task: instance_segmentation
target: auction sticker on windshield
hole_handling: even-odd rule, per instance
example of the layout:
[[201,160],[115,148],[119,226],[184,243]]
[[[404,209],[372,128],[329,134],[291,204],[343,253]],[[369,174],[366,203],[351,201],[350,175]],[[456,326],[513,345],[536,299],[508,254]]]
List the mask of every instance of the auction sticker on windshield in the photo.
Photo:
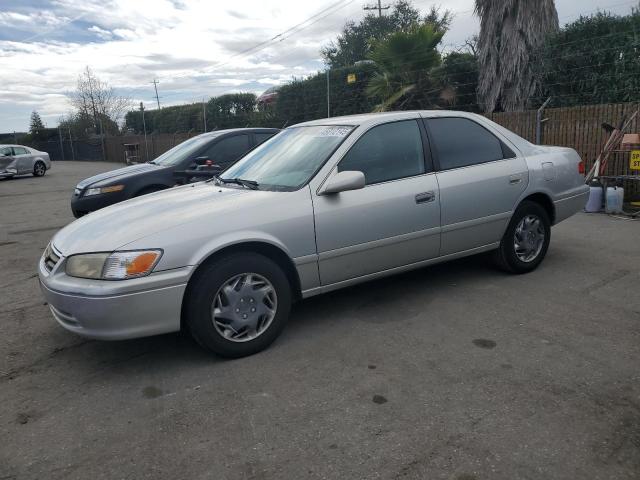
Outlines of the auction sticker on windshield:
[[332,127],[327,127],[317,132],[315,136],[324,137],[343,137],[347,135],[352,131],[352,127],[340,126],[330,126]]

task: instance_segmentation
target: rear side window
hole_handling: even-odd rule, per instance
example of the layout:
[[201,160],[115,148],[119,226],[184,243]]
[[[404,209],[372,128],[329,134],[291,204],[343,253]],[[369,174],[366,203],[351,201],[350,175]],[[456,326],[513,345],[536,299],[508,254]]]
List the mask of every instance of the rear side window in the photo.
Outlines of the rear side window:
[[367,185],[418,175],[425,173],[425,164],[422,139],[417,121],[409,120],[380,125],[372,128],[363,135],[345,155],[338,166],[339,171],[360,171],[364,173]]
[[270,138],[275,134],[275,132],[273,133],[254,133],[256,145],[259,145]]
[[247,134],[242,134],[222,139],[210,147],[200,155],[208,156],[214,163],[221,164],[228,164],[234,162],[243,156],[249,149],[249,138]]
[[486,129],[474,121],[464,118],[436,118],[427,120],[431,142],[437,153],[441,171],[489,162],[505,158],[502,142]]
[[23,155],[28,153],[26,149],[22,147],[13,147],[14,155]]

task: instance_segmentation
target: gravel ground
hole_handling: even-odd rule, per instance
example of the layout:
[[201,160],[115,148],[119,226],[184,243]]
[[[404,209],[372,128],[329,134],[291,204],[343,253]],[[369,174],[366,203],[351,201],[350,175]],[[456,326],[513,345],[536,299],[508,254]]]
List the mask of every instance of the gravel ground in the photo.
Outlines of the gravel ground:
[[0,285],[4,300],[0,314],[0,479],[100,479],[104,478],[277,479],[640,479],[640,223],[598,215],[578,214],[553,229],[551,246],[544,264],[532,274],[512,277],[492,269],[481,256],[432,267],[317,297],[297,305],[282,337],[266,352],[247,358],[228,362],[209,355],[185,336],[178,334],[114,343],[83,340],[57,326],[40,294],[36,272],[37,259],[55,231],[73,220],[68,201],[77,180],[118,166],[105,163],[57,162],[44,178],[0,179]]

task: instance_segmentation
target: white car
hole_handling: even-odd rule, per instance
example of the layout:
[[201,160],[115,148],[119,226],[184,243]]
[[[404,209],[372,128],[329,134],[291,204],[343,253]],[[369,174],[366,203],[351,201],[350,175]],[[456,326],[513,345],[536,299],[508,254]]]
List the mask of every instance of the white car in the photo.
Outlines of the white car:
[[46,171],[51,168],[51,162],[48,153],[39,151],[33,148],[19,145],[8,145],[0,144],[0,178],[5,177],[12,177],[18,175],[32,174],[37,177],[45,175]]

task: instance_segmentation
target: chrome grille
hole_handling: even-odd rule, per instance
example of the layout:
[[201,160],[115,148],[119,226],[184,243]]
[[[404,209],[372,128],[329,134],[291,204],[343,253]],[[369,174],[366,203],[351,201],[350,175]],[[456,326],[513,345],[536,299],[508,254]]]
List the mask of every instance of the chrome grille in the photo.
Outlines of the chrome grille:
[[43,258],[44,264],[47,271],[51,272],[60,259],[60,256],[55,253],[51,245],[48,245],[44,253]]

